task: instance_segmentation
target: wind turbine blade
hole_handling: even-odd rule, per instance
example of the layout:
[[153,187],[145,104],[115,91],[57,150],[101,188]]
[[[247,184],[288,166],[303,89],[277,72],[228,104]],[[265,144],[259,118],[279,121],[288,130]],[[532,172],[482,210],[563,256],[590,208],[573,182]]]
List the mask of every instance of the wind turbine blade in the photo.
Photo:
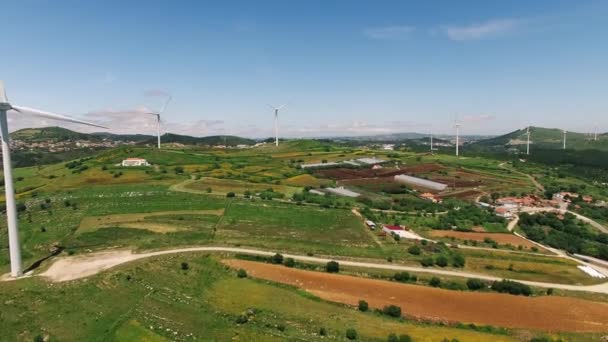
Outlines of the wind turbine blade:
[[286,107],[287,104],[284,104],[282,105],[275,109],[279,110],[285,107]]
[[31,108],[19,106],[12,106],[12,109],[20,113],[25,113],[30,114],[34,116],[46,118],[55,120],[75,123],[82,124],[90,126],[108,129],[108,128],[100,125],[85,121],[62,115],[44,111],[39,110]]
[[0,81],[0,103],[8,103],[8,99],[6,95],[4,84],[4,83],[1,79]]
[[170,95],[167,100],[165,102],[162,108],[159,113],[160,114],[162,114],[165,110],[168,104],[172,99],[172,98]]

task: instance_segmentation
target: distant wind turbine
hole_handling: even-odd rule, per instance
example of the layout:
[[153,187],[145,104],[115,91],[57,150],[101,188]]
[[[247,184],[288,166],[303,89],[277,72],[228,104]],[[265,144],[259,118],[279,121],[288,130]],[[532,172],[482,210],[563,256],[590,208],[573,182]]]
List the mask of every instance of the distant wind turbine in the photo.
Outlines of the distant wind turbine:
[[11,277],[18,277],[22,275],[22,264],[20,244],[19,240],[18,221],[15,198],[15,194],[12,173],[12,168],[10,150],[10,141],[7,118],[7,112],[11,110],[21,114],[29,114],[38,117],[81,124],[103,128],[107,128],[95,124],[62,115],[30,108],[10,104],[6,95],[3,81],[0,81],[0,128],[2,143],[2,153],[6,199],[5,197],[8,227],[9,249],[11,268]]
[[274,106],[269,104],[269,106],[273,109],[274,113],[274,120],[275,140],[275,145],[277,146],[279,145],[278,130],[278,116],[279,110],[285,107],[286,106],[285,104],[277,107]]
[[531,134],[530,130],[530,126],[528,126],[527,129],[526,133],[527,137],[527,155],[530,155],[530,142],[531,144],[530,138]]
[[433,152],[433,133],[431,133],[430,136],[430,148],[432,154]]
[[567,132],[566,130],[563,130],[563,149],[566,150]]
[[459,156],[459,152],[460,132],[461,123],[459,122],[457,118],[456,117],[454,126],[456,131],[456,156]]
[[161,134],[160,130],[161,120],[161,114],[163,114],[168,104],[172,99],[172,98],[173,97],[169,96],[163,105],[160,111],[158,112],[146,112],[145,114],[153,115],[156,116],[157,122],[157,141],[158,149],[162,148],[161,147]]
[[598,135],[598,125],[595,125],[594,130],[594,141],[597,141]]

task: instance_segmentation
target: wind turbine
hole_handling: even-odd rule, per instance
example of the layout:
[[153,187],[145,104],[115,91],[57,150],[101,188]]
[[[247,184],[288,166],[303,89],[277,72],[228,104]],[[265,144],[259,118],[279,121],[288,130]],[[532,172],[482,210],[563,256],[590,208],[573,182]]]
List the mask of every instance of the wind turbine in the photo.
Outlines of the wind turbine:
[[598,133],[598,127],[599,126],[595,125],[594,130],[594,141],[597,141]]
[[456,156],[459,156],[459,146],[460,130],[461,124],[456,118],[454,126],[456,131]]
[[285,107],[285,104],[278,107],[275,107],[269,104],[269,106],[273,109],[274,113],[274,120],[275,140],[275,145],[277,146],[279,145],[278,130],[278,116],[279,110]]
[[173,97],[169,96],[163,105],[160,111],[158,112],[148,112],[144,114],[147,114],[156,116],[157,122],[157,144],[159,150],[161,147],[161,135],[160,131],[161,119],[161,114],[163,114],[168,104],[172,99],[172,98]]
[[433,152],[433,135],[431,132],[430,137],[430,148],[432,154]]
[[566,130],[563,130],[563,149],[566,150],[566,146],[567,132]]
[[7,118],[7,112],[11,110],[21,114],[27,113],[37,117],[82,124],[102,128],[107,128],[95,124],[62,115],[21,106],[9,104],[6,94],[3,81],[0,81],[0,126],[3,164],[6,199],[6,211],[8,226],[9,248],[11,267],[11,277],[18,277],[22,275],[22,264],[18,226],[18,219],[17,215],[12,170],[10,150],[10,142]]
[[530,138],[531,134],[530,130],[530,126],[528,126],[527,129],[526,133],[527,137],[527,155],[530,155]]

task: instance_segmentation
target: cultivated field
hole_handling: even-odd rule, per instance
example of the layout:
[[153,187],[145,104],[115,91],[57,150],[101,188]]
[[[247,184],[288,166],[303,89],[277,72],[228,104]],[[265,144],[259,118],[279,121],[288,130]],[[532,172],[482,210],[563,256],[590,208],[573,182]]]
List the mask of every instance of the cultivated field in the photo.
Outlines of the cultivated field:
[[225,262],[232,267],[246,269],[252,276],[296,286],[324,299],[356,306],[360,299],[368,301],[372,307],[381,308],[387,305],[397,305],[402,307],[406,316],[440,321],[474,323],[512,328],[537,329],[547,331],[605,332],[608,328],[608,304],[570,298],[546,296],[533,298],[492,293],[481,293],[454,291],[369,279],[287,268],[280,266],[241,260],[230,260]]
[[440,237],[454,238],[463,241],[478,241],[482,242],[486,239],[490,239],[501,245],[511,245],[515,247],[522,246],[527,249],[537,246],[529,241],[515,235],[507,233],[493,233],[471,232],[465,232],[445,230],[433,230],[428,234],[432,237]]

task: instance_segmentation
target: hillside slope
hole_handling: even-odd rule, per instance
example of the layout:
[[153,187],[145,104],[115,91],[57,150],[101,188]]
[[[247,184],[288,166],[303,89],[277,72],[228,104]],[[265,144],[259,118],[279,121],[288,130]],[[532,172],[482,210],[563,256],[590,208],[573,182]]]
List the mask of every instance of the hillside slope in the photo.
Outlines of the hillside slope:
[[[513,148],[521,151],[525,151],[527,140],[527,130],[524,128],[498,137],[482,140],[474,143],[471,145],[482,149],[485,148],[495,149],[504,148],[509,149]],[[537,127],[530,127],[530,132],[531,148],[534,149],[540,148],[545,149],[563,149],[563,131],[560,129],[553,129]],[[592,134],[586,133],[568,132],[566,142],[567,149],[578,150],[604,150],[608,151],[608,134],[599,134],[596,142]]]

